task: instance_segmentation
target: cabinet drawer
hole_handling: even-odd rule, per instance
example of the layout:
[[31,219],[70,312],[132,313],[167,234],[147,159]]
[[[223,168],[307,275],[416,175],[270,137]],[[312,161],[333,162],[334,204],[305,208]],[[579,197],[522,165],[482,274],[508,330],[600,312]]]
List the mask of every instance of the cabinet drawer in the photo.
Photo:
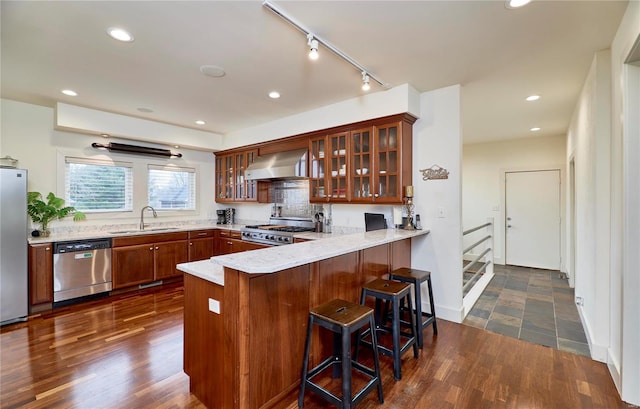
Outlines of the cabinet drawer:
[[219,235],[220,237],[229,238],[241,239],[241,233],[240,231],[232,230],[219,230]]
[[200,230],[190,231],[189,234],[189,239],[194,239],[203,238],[214,237],[215,235],[215,230],[213,229],[209,229],[207,230]]

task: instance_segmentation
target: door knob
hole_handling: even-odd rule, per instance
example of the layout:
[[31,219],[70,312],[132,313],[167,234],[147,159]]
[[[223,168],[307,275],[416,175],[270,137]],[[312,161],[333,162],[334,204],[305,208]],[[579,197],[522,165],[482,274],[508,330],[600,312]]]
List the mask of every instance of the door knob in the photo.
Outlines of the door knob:
[[507,217],[507,220],[509,221],[512,219],[509,217]]
[[506,226],[509,228],[513,227],[509,224],[509,225]]

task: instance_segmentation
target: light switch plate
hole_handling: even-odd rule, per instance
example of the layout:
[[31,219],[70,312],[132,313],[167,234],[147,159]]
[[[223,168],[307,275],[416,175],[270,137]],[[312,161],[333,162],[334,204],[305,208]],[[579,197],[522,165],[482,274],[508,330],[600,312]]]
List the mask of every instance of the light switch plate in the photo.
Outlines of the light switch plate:
[[208,300],[209,306],[209,310],[214,313],[219,314],[220,314],[220,302],[217,300],[209,298]]
[[442,207],[438,207],[438,218],[446,218],[446,212],[445,208],[441,206]]

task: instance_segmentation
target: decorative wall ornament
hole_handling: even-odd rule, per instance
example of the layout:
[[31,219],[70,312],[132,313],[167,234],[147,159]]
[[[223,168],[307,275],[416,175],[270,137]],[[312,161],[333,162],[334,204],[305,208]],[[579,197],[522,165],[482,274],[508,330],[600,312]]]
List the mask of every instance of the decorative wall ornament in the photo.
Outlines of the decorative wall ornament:
[[446,179],[448,179],[449,171],[443,168],[438,165],[434,165],[429,168],[420,170],[422,172],[423,180]]

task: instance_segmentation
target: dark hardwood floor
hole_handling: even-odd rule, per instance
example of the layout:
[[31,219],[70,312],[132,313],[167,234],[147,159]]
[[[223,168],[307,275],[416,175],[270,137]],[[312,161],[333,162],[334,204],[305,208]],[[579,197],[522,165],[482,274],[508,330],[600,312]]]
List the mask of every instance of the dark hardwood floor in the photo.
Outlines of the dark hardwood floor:
[[[31,317],[28,322],[3,327],[0,332],[0,408],[199,408],[204,407],[189,391],[188,377],[182,372],[183,294],[181,285],[161,289],[153,289],[62,308],[50,314]],[[511,338],[479,329],[439,320],[439,336],[433,337],[430,329],[425,330],[425,346],[418,359],[407,353],[403,360],[403,380],[396,382],[393,378],[390,358],[381,357],[385,403],[378,406],[376,394],[372,393],[358,405],[358,409],[371,408],[620,408],[634,407],[621,402],[605,365],[584,357]],[[305,409],[330,407],[309,392],[305,398]],[[295,391],[279,408],[296,408],[297,404]]]

